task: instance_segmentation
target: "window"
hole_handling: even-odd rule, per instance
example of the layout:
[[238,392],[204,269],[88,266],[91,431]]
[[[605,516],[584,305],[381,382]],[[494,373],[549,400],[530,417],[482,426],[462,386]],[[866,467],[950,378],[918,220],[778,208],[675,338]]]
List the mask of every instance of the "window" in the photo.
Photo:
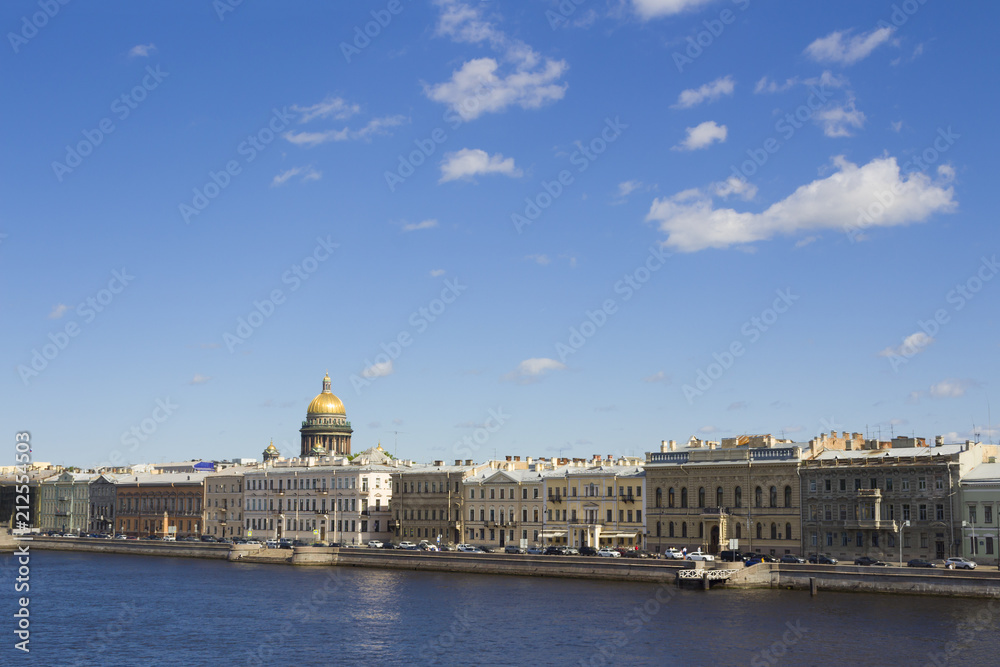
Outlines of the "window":
[[687,508],[687,488],[685,487],[681,489],[681,493],[680,506],[682,508]]
[[642,521],[642,510],[636,510],[636,523],[641,523]]
[[609,509],[607,511],[607,522],[609,523],[613,522],[613,510]]
[[673,487],[668,488],[668,507],[673,508],[675,504],[675,496]]
[[910,520],[911,516],[910,509],[910,504],[902,504],[902,521],[906,521]]
[[754,506],[758,508],[762,506],[762,490],[759,486],[755,488]]
[[778,507],[777,492],[777,488],[773,486],[769,488],[769,506],[773,508]]
[[475,495],[475,489],[470,489],[470,499],[474,499]]
[[936,476],[935,481],[935,489],[940,491],[944,489],[944,482],[942,478]]
[[716,494],[716,507],[721,508],[723,505],[723,487],[719,486],[721,487],[717,487]]
[[846,479],[842,477],[839,481],[839,490],[842,491],[846,491]]
[[771,532],[771,538],[769,539],[776,540],[777,538],[777,527],[775,523],[771,523],[771,528],[770,526]]
[[528,489],[526,488],[522,488],[522,499],[525,500],[528,498]]
[[903,478],[901,481],[901,489],[905,492],[910,490],[910,480],[907,478]]
[[876,478],[870,478],[869,483],[869,489],[877,489],[878,487]]
[[655,492],[655,507],[660,509],[662,501],[662,488],[657,488]]
[[492,488],[490,490],[490,499],[495,499],[496,493],[496,489]]
[[817,481],[814,479],[810,479],[809,486],[809,491],[815,493],[817,490]]
[[698,533],[698,537],[700,538],[704,538],[704,523],[699,522],[698,527],[699,528]]
[[786,485],[784,489],[784,508],[792,508],[792,491],[791,487]]
[[681,536],[683,537],[687,537],[687,526],[686,522],[682,522],[681,525]]
[[832,480],[827,478],[824,482],[824,488],[826,492],[831,492],[832,490]]
[[737,523],[736,526],[735,533],[736,539],[741,539],[742,537],[742,532],[741,527],[743,526],[739,523]]
[[984,523],[991,524],[993,521],[993,509],[991,505],[986,505],[984,508]]
[[661,537],[661,522],[657,520],[656,525],[656,537]]
[[918,490],[926,490],[926,478],[924,477],[918,477]]
[[919,520],[923,521],[927,521],[927,507],[924,503],[919,506]]
[[[944,508],[944,504],[937,504],[935,509],[936,521],[944,521],[945,515]],[[974,523],[974,518],[973,521]]]
[[742,490],[740,486],[736,486],[734,493],[734,504],[736,508],[742,508]]
[[976,505],[968,505],[969,522],[972,524],[976,523]]
[[790,523],[786,523],[785,528],[785,539],[787,540],[791,540],[793,539],[792,534],[792,528]]
[[885,481],[885,489],[888,493],[889,492],[893,491],[893,482],[892,478],[887,477]]
[[672,521],[668,523],[668,537],[674,537],[674,521],[673,523]]
[[985,553],[988,555],[992,555],[994,552],[994,546],[993,537],[985,537]]
[[762,539],[763,529],[763,527],[761,523],[757,523],[756,526],[756,538],[758,539]]
[[698,492],[698,508],[705,508],[705,491],[704,487],[699,487]]
[[859,478],[855,478],[854,481],[854,487],[855,491],[857,491],[861,490],[862,486],[861,485],[861,479]]
[[864,547],[863,532],[859,531],[858,531],[856,534],[856,546],[860,547]]

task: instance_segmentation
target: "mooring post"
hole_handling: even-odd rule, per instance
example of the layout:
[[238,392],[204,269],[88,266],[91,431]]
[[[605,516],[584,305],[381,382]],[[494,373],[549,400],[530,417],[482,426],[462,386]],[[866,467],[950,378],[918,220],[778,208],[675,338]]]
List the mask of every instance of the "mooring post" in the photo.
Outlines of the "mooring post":
[[702,579],[702,584],[703,590],[710,590],[710,580],[707,575],[707,572],[703,572]]
[[810,593],[813,597],[818,594],[818,590],[817,581],[815,577],[810,577]]

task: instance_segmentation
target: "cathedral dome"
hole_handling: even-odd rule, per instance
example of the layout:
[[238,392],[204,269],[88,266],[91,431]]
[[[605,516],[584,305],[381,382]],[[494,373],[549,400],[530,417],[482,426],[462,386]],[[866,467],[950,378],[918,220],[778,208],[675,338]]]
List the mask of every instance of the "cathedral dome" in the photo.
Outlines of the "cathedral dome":
[[346,410],[341,400],[330,391],[331,382],[328,374],[324,377],[323,384],[323,391],[314,398],[307,408],[307,415],[346,415]]

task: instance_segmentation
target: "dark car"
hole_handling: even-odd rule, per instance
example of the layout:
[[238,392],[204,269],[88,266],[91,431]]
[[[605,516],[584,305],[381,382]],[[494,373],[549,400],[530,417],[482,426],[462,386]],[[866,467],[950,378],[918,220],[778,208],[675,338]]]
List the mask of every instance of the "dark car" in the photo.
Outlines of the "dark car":
[[646,551],[642,550],[637,550],[633,549],[627,551],[624,555],[625,558],[637,558],[641,559],[654,558],[654,555]]
[[493,547],[485,546],[479,546],[478,548],[480,552],[487,553],[495,553],[495,549]]
[[719,560],[727,562],[738,562],[744,560],[744,555],[742,552],[735,550],[722,550],[719,555]]
[[596,556],[598,551],[596,548],[589,546],[584,546],[580,548],[580,555],[585,556]]
[[784,554],[779,560],[780,563],[802,564],[806,562],[804,558],[791,554]]
[[778,562],[778,559],[770,555],[759,553],[748,553],[744,555],[744,560],[755,560],[759,562],[775,563]]
[[396,545],[390,542],[384,542],[382,548],[385,549],[397,549],[400,548]]
[[505,547],[504,552],[508,554],[525,554],[526,550],[514,545],[509,545]]
[[824,554],[813,554],[808,557],[808,562],[814,564],[820,564],[833,565],[837,564],[838,560],[837,559]]
[[933,568],[937,566],[934,563],[924,560],[918,558],[916,559],[912,559],[907,562],[907,567],[926,568]]
[[307,546],[307,543],[301,540],[297,539],[296,539],[292,541],[291,546],[294,547],[298,547]]
[[199,539],[203,542],[216,542],[217,540],[214,536],[208,535],[202,535]]
[[744,567],[749,567],[762,563],[761,559],[755,555],[748,558],[744,561]]
[[548,547],[543,551],[544,555],[564,555],[566,550],[562,547],[553,545]]
[[860,566],[886,566],[885,562],[866,556],[862,556],[854,560],[854,564]]

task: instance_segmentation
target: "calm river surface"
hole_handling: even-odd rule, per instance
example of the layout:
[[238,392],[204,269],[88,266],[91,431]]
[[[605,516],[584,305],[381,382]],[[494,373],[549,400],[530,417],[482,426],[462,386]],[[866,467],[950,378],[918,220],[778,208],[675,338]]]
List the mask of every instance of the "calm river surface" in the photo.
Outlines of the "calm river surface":
[[701,665],[996,665],[1000,660],[1000,607],[983,600],[825,593],[811,599],[807,593],[785,591],[683,590],[655,585],[482,575],[443,574],[352,568],[307,568],[137,556],[33,552],[30,564],[31,656],[13,649],[15,596],[11,555],[0,556],[0,582],[4,612],[2,664],[169,665],[491,664],[590,665],[610,664]]

